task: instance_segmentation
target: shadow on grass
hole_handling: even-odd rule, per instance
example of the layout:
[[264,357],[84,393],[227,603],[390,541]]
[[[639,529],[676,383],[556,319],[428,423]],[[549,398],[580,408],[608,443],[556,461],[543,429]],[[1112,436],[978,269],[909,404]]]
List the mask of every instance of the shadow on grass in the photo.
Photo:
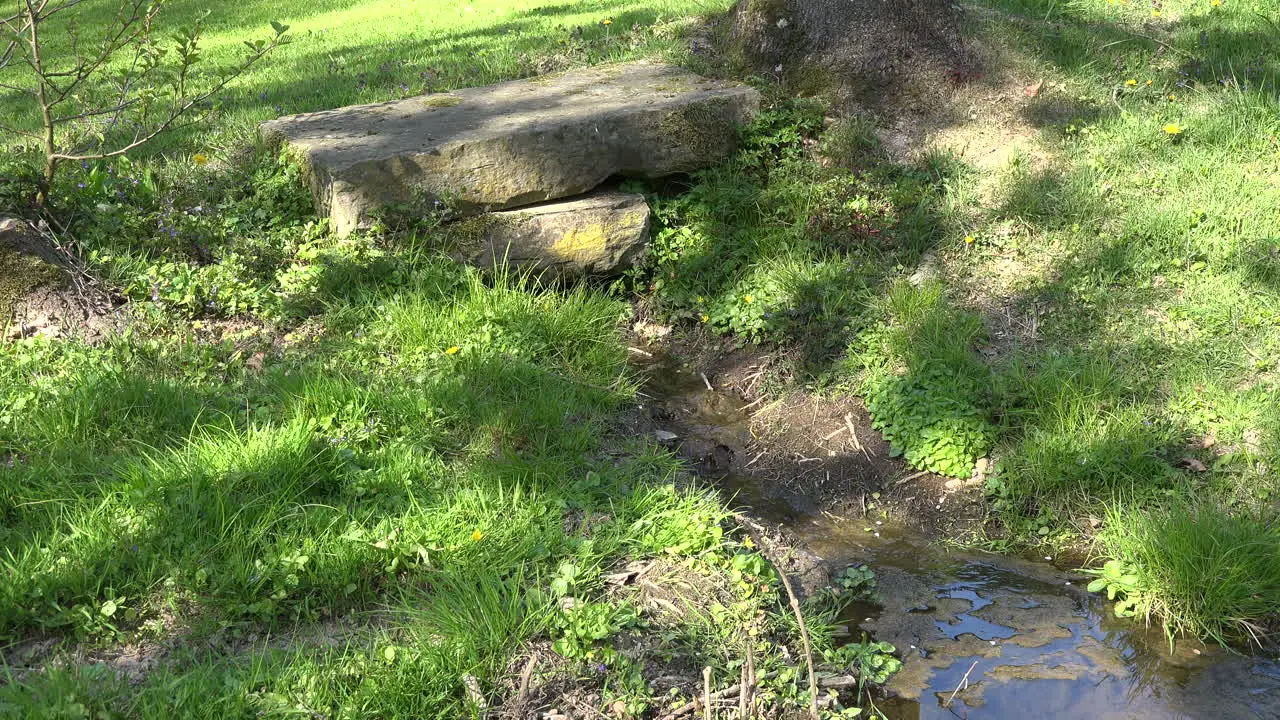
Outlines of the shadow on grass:
[[[599,435],[626,387],[616,384],[623,365],[619,345],[598,340],[611,329],[617,310],[610,301],[487,289],[461,270],[442,267],[416,274],[412,287],[365,291],[345,315],[335,311],[330,337],[312,346],[275,351],[259,370],[245,363],[243,348],[198,345],[150,355],[125,342],[95,351],[57,350],[10,381],[54,370],[65,373],[74,390],[42,396],[0,439],[9,468],[2,511],[6,569],[14,580],[0,592],[0,624],[10,639],[38,627],[57,635],[91,636],[111,624],[133,625],[156,617],[167,603],[202,608],[189,620],[227,624],[309,622],[352,610],[368,609],[407,580],[445,571],[492,573],[549,562],[580,541],[562,520],[562,512],[608,506],[621,523],[635,521],[642,495],[674,466],[637,448],[617,463],[594,460],[604,447]],[[585,559],[600,558],[619,541],[606,538]],[[107,601],[120,608],[120,614],[100,612]]]

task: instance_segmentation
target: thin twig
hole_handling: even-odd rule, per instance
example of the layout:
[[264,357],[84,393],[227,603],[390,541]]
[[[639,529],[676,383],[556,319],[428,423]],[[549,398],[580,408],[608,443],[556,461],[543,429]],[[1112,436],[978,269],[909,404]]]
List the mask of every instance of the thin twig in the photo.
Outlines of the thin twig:
[[745,411],[757,405],[767,399],[767,395],[762,395],[754,401],[746,405],[739,408],[739,411]]
[[708,666],[703,668],[704,692],[704,716],[706,720],[713,720],[713,713],[711,703],[711,685],[712,669]]
[[[741,684],[735,684],[713,693],[708,696],[699,697],[669,712],[659,720],[674,720],[695,711],[708,703],[708,697],[710,701],[729,699],[735,697],[741,692]],[[760,679],[764,680],[772,677],[776,674],[771,671],[762,674]]]
[[931,472],[927,470],[923,470],[895,481],[895,485],[903,484],[923,476],[927,475]]
[[810,709],[813,720],[820,720],[820,713],[817,700],[818,690],[814,666],[812,649],[808,631],[798,599],[785,572],[778,567],[778,574],[787,593],[790,604],[797,621],[804,647],[810,691]]
[[861,443],[857,435],[854,423],[852,422],[852,413],[846,413],[843,418],[845,423],[852,438],[855,448],[861,452],[869,460],[871,459],[869,453]]
[[522,672],[516,701],[517,707],[522,707],[527,698],[532,675],[539,661],[539,656],[532,653]]
[[975,668],[978,663],[979,662],[975,660],[971,665],[962,678],[960,682],[953,691],[943,706],[945,708],[949,707],[955,696],[960,690],[962,686],[967,687],[967,681],[971,672]]
[[699,373],[700,376],[704,383],[708,391],[714,391],[714,388],[705,373]]

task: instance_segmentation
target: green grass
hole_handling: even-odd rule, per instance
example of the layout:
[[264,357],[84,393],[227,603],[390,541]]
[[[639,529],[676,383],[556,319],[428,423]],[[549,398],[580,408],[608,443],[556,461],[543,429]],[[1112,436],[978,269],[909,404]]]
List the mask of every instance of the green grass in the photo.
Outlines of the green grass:
[[[470,673],[494,697],[523,643],[553,639],[578,661],[607,659],[611,671],[587,684],[613,699],[655,705],[613,639],[636,631],[627,602],[606,596],[601,573],[626,559],[671,556],[711,576],[733,578],[747,555],[716,497],[684,486],[674,459],[611,433],[620,406],[634,393],[618,331],[629,310],[617,293],[543,288],[517,277],[486,278],[430,255],[435,219],[407,232],[337,241],[314,222],[297,173],[254,145],[254,124],[277,115],[475,85],[569,66],[656,54],[705,65],[683,49],[703,13],[722,11],[728,2],[574,3],[200,3],[176,0],[166,12],[177,21],[210,7],[209,57],[224,60],[274,18],[291,24],[297,40],[237,82],[212,122],[171,135],[131,161],[68,169],[56,193],[86,264],[132,300],[133,330],[96,348],[50,339],[15,342],[0,349],[0,461],[7,467],[0,503],[0,636],[11,653],[40,638],[91,650],[154,641],[173,648],[140,684],[82,663],[12,677],[0,690],[0,711],[25,717],[266,717],[314,713],[343,717],[456,717],[471,714],[460,679]],[[869,120],[823,125],[825,107],[768,89],[768,111],[745,133],[742,154],[679,185],[645,185],[659,218],[649,263],[625,282],[652,314],[783,347],[803,383],[865,395],[877,422],[912,463],[959,476],[989,453],[988,503],[1004,531],[984,540],[996,547],[1090,543],[1139,579],[1132,592],[1167,629],[1236,641],[1270,630],[1279,611],[1274,467],[1280,462],[1280,244],[1277,70],[1270,24],[1244,5],[1167,1],[1158,19],[1141,3],[993,1],[970,15],[971,30],[1004,47],[1015,72],[1048,88],[1026,114],[1043,155],[981,170],[938,150],[901,164],[879,150]],[[666,629],[669,653],[723,670],[740,654],[739,612],[767,607],[772,631],[757,666],[779,668],[780,697],[803,703],[778,649],[794,639],[774,589],[722,614]],[[327,623],[356,626],[355,640],[336,644],[304,640]],[[997,336],[1004,310],[1036,323],[1014,343]],[[552,588],[564,577],[585,610],[564,610]],[[922,264],[941,267],[934,282],[906,283]],[[0,98],[0,120],[23,123],[18,104]],[[10,145],[6,175],[31,158]],[[6,208],[23,208],[24,198],[0,184]],[[1226,578],[1219,588],[1196,582],[1208,572]]]
[[1186,635],[1212,638],[1219,642],[1231,642],[1246,637],[1261,645],[1273,630],[1267,623],[1275,614],[1274,598],[1280,591],[1280,556],[1274,551],[1280,540],[1274,520],[1250,513],[1227,514],[1217,507],[1185,502],[1154,513],[1134,508],[1118,508],[1108,515],[1112,529],[1100,535],[1106,554],[1119,559],[1133,575],[1133,586],[1125,590],[1134,612],[1153,622],[1163,624],[1170,637]]
[[[1275,4],[1165,2],[1159,18],[1144,4],[993,2],[1005,12],[979,21],[985,31],[1016,49],[1022,77],[1062,84],[1039,102],[1066,104],[1072,112],[1051,122],[1032,113],[1047,160],[1036,165],[1024,158],[989,178],[995,202],[971,215],[973,249],[948,253],[962,267],[955,275],[973,282],[1012,256],[1025,271],[1000,300],[1018,313],[1039,312],[1036,337],[1024,341],[1007,359],[992,360],[1004,426],[996,449],[1000,469],[988,483],[989,497],[1017,543],[1042,535],[1072,544],[1091,534],[1090,517],[1106,518],[1099,551],[1138,572],[1148,606],[1169,631],[1232,640],[1263,640],[1280,609],[1273,558],[1277,553],[1274,467],[1280,456],[1275,390],[1280,379],[1280,306],[1275,263],[1280,216],[1260,210],[1280,203],[1275,142],[1280,116],[1272,25],[1280,8]],[[1204,587],[1206,576],[1224,578],[1218,587]],[[1182,128],[1176,137],[1163,131],[1170,122]],[[1127,510],[1106,515],[1110,503]]]
[[[575,0],[552,2],[485,0],[406,3],[386,0],[296,2],[260,0],[231,4],[178,0],[168,3],[161,17],[166,27],[184,27],[209,12],[203,45],[205,72],[237,60],[244,52],[243,41],[269,36],[271,20],[288,24],[293,41],[236,81],[221,101],[215,123],[162,139],[152,150],[179,162],[199,152],[218,158],[236,151],[256,133],[257,123],[276,116],[474,86],[582,65],[641,57],[657,53],[688,54],[681,38],[699,25],[699,17],[728,8],[728,0],[653,0],[642,4]],[[39,121],[29,104],[15,96],[0,98],[0,121],[21,128],[34,128]],[[91,0],[76,9],[81,27],[101,26],[112,17],[118,4],[108,0]],[[45,34],[51,38],[48,55],[58,61],[69,48],[66,34],[56,25]]]
[[[723,531],[726,511],[714,494],[676,487],[677,461],[639,442],[603,440],[620,403],[633,393],[616,327],[624,306],[597,293],[540,290],[515,277],[485,283],[478,273],[440,261],[401,259],[412,267],[393,283],[367,285],[329,307],[322,335],[279,348],[268,335],[250,333],[225,342],[135,334],[93,349],[66,342],[27,339],[4,347],[0,381],[0,452],[9,466],[0,508],[5,586],[0,593],[0,633],[19,649],[28,639],[51,638],[107,647],[123,639],[166,644],[175,650],[139,688],[99,678],[94,668],[69,668],[0,687],[0,709],[26,717],[60,717],[73,705],[103,717],[224,716],[271,716],[297,706],[358,717],[456,717],[467,712],[460,677],[473,674],[490,694],[524,642],[565,632],[550,579],[568,563],[576,568],[573,583],[559,590],[585,601],[602,590],[601,573],[625,559],[672,555],[719,573],[740,545]],[[372,627],[353,646],[266,644],[253,638],[299,633],[324,622]],[[584,660],[606,658],[622,677],[630,666],[609,645],[619,627],[575,642]],[[641,705],[653,702],[641,687],[617,693]],[[773,592],[751,603],[780,601]]]
[[[1247,552],[1266,556],[1280,552],[1273,532],[1280,487],[1273,472],[1280,455],[1280,218],[1279,100],[1275,3],[1166,2],[1155,17],[1149,3],[990,1],[968,12],[969,31],[1002,50],[994,75],[1009,74],[1016,102],[1025,99],[1020,87],[1044,80],[1044,87],[1011,117],[1035,135],[1035,154],[1015,153],[1000,167],[970,167],[936,149],[905,165],[879,155],[864,121],[825,133],[799,108],[765,118],[740,162],[702,175],[689,193],[667,206],[652,265],[653,306],[673,317],[783,344],[805,381],[861,394],[879,427],[914,466],[966,477],[984,453],[995,461],[986,483],[988,504],[1003,529],[975,540],[1000,549],[1042,543],[1089,548],[1140,572],[1152,617],[1171,631],[1234,641],[1262,640],[1280,612],[1280,596],[1268,590],[1280,576],[1267,561],[1241,566],[1218,598],[1195,581],[1205,564]],[[1192,516],[1215,520],[1199,543],[1171,542]],[[935,267],[940,284],[901,282],[923,265]]]

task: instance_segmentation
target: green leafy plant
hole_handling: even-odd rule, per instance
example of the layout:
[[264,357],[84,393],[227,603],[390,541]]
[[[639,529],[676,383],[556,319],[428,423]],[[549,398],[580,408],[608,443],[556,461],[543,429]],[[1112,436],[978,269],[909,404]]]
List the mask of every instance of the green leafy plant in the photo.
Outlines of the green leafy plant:
[[1101,569],[1087,569],[1083,572],[1097,577],[1086,588],[1091,592],[1105,592],[1108,600],[1115,601],[1114,612],[1117,617],[1133,617],[1145,605],[1139,585],[1140,577],[1118,560],[1108,560]]
[[729,562],[729,577],[745,598],[767,591],[779,582],[776,572],[764,557],[757,553],[749,552],[743,552],[732,555]]
[[867,369],[860,386],[874,425],[890,444],[893,456],[903,456],[912,466],[957,478],[969,477],[978,458],[990,451],[997,433],[987,410],[990,373],[969,347],[981,330],[979,318],[947,308],[940,286],[932,285],[918,289],[905,284],[895,287],[887,298],[889,320],[863,334],[860,354]]
[[560,604],[560,611],[553,616],[552,625],[554,639],[552,649],[568,658],[580,660],[606,660],[615,657],[616,650],[604,646],[603,642],[625,629],[636,626],[642,621],[635,609],[627,605],[616,605],[598,602],[584,602],[567,599]]
[[874,599],[877,582],[874,571],[868,565],[858,565],[846,568],[835,577],[834,582],[841,591],[855,599]]
[[883,684],[902,668],[902,662],[894,656],[896,648],[890,643],[869,641],[870,642],[851,643],[824,652],[824,661],[828,664],[833,665],[854,673],[861,681],[876,684]]

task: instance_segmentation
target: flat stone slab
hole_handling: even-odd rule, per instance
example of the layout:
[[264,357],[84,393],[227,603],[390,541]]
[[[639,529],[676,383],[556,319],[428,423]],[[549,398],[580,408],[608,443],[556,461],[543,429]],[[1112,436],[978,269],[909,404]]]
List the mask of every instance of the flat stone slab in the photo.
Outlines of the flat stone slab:
[[643,195],[607,190],[600,190],[582,197],[511,210],[495,212],[457,222],[450,227],[450,233],[457,245],[455,258],[482,267],[496,267],[503,264],[546,271],[561,276],[614,274],[634,265],[646,250],[649,237],[650,211]]
[[727,157],[735,147],[738,126],[750,120],[759,109],[759,94],[749,87],[706,79],[680,67],[660,63],[638,62],[603,66],[403,100],[286,117],[264,123],[259,131],[266,142],[282,144],[306,163],[318,212],[329,217],[339,235],[365,225],[382,209],[415,213],[429,212],[439,201],[464,214],[522,206],[587,192],[612,175],[651,178],[696,170]]

